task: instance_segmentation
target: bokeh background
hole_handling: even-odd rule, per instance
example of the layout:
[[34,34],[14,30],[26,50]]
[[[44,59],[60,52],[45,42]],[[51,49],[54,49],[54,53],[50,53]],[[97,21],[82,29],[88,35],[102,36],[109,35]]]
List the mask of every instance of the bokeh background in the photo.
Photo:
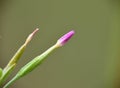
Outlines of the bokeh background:
[[120,56],[119,51],[120,53],[120,1],[118,0],[0,0],[0,67],[4,68],[7,63],[17,50],[24,42],[29,33],[30,33],[36,28],[40,28],[39,32],[35,36],[28,46],[25,52],[19,62],[15,70],[12,74],[10,78],[12,78],[17,71],[28,62],[54,44],[58,38],[67,32],[73,29],[77,32],[75,35],[64,47],[60,48],[50,55],[46,61],[40,66],[28,75],[22,78],[12,85],[11,88],[120,88],[120,67],[119,63]]

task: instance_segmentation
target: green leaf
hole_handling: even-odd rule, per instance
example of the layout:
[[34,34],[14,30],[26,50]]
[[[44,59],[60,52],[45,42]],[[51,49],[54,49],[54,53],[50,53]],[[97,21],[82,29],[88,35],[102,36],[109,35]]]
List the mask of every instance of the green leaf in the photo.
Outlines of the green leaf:
[[0,85],[3,83],[10,74],[12,70],[13,70],[16,65],[17,64],[13,64],[13,66],[12,64],[10,68],[9,66],[9,68],[5,70],[5,68],[2,72],[2,75],[0,81]]
[[1,68],[0,69],[0,79],[1,79],[3,72]]
[[27,38],[25,42],[18,50],[12,58],[8,63],[6,67],[3,69],[4,73],[1,79],[1,80],[0,84],[4,82],[5,80],[9,75],[15,67],[20,58],[24,52],[26,47],[31,40],[35,34],[39,29],[38,28],[34,30]]
[[18,50],[9,62],[5,68],[10,68],[8,67],[14,64],[14,63],[18,64],[17,63],[19,60],[25,49],[28,44],[31,40],[35,34],[39,29],[38,28],[32,32],[27,38],[25,42]]

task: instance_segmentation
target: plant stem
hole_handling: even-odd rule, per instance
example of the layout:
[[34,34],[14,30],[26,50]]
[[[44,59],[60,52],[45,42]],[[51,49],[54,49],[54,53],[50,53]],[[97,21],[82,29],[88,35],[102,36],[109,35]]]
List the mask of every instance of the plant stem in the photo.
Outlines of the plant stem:
[[6,84],[3,88],[10,88],[8,87],[18,79],[20,78],[17,76],[16,76]]
[[43,63],[43,59],[44,61],[46,57],[54,50],[59,47],[56,43],[55,45],[54,45],[47,50],[42,54],[36,57],[31,61],[21,68],[14,78],[7,83],[3,88],[7,88],[13,83],[17,80],[31,72],[33,70],[41,64],[42,61]]

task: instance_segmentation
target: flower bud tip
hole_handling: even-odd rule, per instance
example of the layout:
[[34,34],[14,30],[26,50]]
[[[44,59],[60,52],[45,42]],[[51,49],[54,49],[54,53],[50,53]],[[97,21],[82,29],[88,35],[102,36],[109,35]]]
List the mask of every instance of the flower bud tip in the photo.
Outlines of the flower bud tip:
[[74,29],[73,31],[72,29],[71,31],[67,33],[60,38],[58,39],[57,44],[61,46],[63,46],[75,33]]

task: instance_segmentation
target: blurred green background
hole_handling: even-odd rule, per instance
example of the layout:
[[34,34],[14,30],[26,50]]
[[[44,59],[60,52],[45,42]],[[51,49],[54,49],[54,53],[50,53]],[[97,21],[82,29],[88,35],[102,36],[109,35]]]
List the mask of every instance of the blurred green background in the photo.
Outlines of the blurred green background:
[[[120,48],[120,8],[120,4],[119,0],[0,0],[0,65],[3,69],[7,63],[17,50],[24,42],[29,33],[31,33],[36,27],[40,28],[39,32],[35,36],[28,46],[24,54],[20,60],[15,71],[16,72],[24,65],[31,60],[36,56],[40,54],[55,43],[57,39],[67,32],[73,29],[76,31],[75,36],[63,47],[59,49],[52,53],[44,63],[31,73],[23,78],[22,78],[12,85],[11,88],[120,88],[119,84],[120,82],[119,70],[120,70],[119,62],[120,54],[119,56]],[[11,77],[14,76],[14,72]]]

